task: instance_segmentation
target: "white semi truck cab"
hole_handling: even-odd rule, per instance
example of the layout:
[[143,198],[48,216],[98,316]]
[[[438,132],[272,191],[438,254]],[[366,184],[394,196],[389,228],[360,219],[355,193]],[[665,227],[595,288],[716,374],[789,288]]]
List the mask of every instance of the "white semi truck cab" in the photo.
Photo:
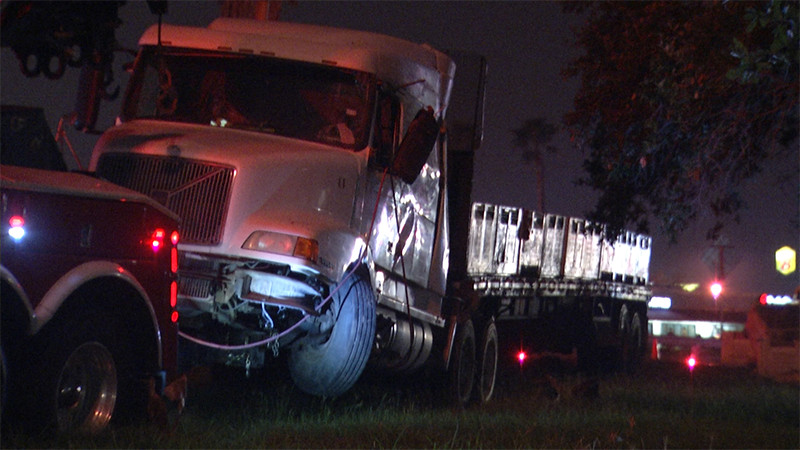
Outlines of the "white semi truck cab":
[[[178,303],[180,336],[210,353],[216,361],[251,368],[285,353],[294,383],[308,393],[329,397],[347,392],[368,365],[399,373],[434,366],[447,375],[449,398],[463,404],[473,399],[486,403],[493,395],[498,359],[506,356],[506,345],[576,354],[587,371],[602,366],[634,368],[647,350],[650,237],[628,232],[608,237],[603,224],[516,208],[470,202],[473,153],[478,144],[485,63],[461,71],[454,85],[454,60],[431,47],[372,33],[269,21],[218,19],[205,28],[172,26],[152,27],[143,35],[118,125],[105,132],[93,152],[90,168],[104,178],[152,197],[182,218]],[[444,124],[451,91],[455,92],[450,113],[453,130],[472,130],[454,137]],[[474,83],[475,103],[463,102]],[[474,115],[471,121],[453,115],[462,111]]]
[[448,348],[453,332],[443,311],[448,255],[444,148],[439,135],[456,66],[445,54],[429,47],[373,33],[278,22],[221,18],[204,28],[165,25],[151,27],[142,37],[118,125],[105,132],[94,151],[89,168],[103,178],[149,195],[182,217],[178,303],[182,336],[209,349],[226,362],[254,368],[286,348],[293,381],[304,391],[323,396],[337,396],[351,387],[371,359],[376,366],[411,371],[426,363],[435,345]]

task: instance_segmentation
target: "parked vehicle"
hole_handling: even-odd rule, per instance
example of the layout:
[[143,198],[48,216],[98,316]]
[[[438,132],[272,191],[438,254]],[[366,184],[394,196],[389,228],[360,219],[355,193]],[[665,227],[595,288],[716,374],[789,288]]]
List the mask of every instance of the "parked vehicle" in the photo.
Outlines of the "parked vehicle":
[[178,216],[142,194],[81,173],[2,165],[0,169],[0,191],[2,195],[2,221],[0,279],[3,420],[24,419],[30,424],[67,433],[97,433],[112,419],[122,415],[144,414],[151,391],[156,394],[177,375],[177,327],[176,294]]
[[[431,366],[449,374],[453,398],[464,404],[476,395],[483,402],[492,396],[499,347],[496,320],[527,318],[561,330],[564,337],[555,347],[565,350],[580,344],[581,355],[592,354],[599,344],[595,328],[610,329],[610,346],[632,354],[642,352],[646,333],[646,252],[637,252],[635,277],[609,275],[586,268],[576,275],[561,256],[587,228],[566,218],[536,215],[489,205],[470,206],[469,178],[474,144],[453,153],[447,145],[445,120],[456,70],[453,58],[431,47],[373,33],[270,21],[220,18],[205,28],[166,25],[152,27],[143,34],[118,125],[104,133],[94,150],[89,168],[101,177],[150,196],[182,217],[178,303],[182,338],[205,349],[212,360],[249,368],[261,366],[282,352],[288,352],[288,368],[297,387],[312,394],[331,398],[346,392],[368,366],[400,374]],[[630,243],[624,235],[618,253],[649,245],[649,238]],[[469,234],[481,233],[480,261],[475,260],[477,240],[466,245]],[[538,266],[531,259],[538,250],[547,260]],[[547,247],[526,244],[539,238]],[[500,238],[508,244],[495,253]],[[477,231],[493,223],[493,232]],[[593,245],[602,243],[592,232]]]

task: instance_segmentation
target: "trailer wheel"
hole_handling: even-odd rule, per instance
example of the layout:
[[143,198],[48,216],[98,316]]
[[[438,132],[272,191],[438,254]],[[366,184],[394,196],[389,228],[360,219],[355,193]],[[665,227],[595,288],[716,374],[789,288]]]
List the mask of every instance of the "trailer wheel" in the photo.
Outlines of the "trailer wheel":
[[38,425],[44,427],[55,426],[58,432],[68,434],[96,434],[107,426],[113,415],[118,396],[117,365],[110,349],[113,339],[107,327],[98,321],[84,316],[83,320],[67,320],[45,335],[46,339],[39,342],[42,350],[36,357],[34,382],[29,385],[31,403],[29,413]]
[[375,334],[376,320],[376,304],[371,284],[364,276],[357,272],[343,281],[339,289],[334,293],[327,311],[317,320],[318,332],[309,334],[291,350],[288,361],[291,376],[296,386],[307,393],[324,397],[337,397],[351,388],[364,370],[371,351]]
[[453,350],[449,373],[449,391],[451,400],[458,406],[462,407],[467,405],[472,397],[472,393],[476,376],[476,366],[475,351],[476,345],[474,327],[470,319],[458,325],[455,338],[453,345]]
[[628,354],[625,361],[626,365],[625,368],[627,372],[632,373],[638,369],[645,351],[645,337],[643,320],[638,312],[633,314],[631,319],[630,326],[627,338],[628,342],[627,347]]
[[614,359],[615,365],[611,368],[627,370],[631,356],[630,341],[630,315],[626,305],[622,305],[620,310],[617,335],[618,335],[618,347],[614,353]]
[[498,333],[493,319],[490,319],[484,328],[481,336],[480,353],[478,364],[478,377],[477,381],[478,399],[481,404],[487,403],[492,399],[496,381],[498,353]]

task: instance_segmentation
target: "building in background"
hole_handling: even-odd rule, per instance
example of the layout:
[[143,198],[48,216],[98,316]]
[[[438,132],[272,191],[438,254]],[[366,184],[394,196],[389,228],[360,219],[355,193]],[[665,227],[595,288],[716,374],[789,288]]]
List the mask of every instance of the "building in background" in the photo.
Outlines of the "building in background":
[[716,365],[721,363],[722,345],[722,335],[728,333],[744,333],[747,315],[744,311],[726,309],[718,303],[708,302],[699,294],[676,291],[671,291],[669,296],[662,295],[653,298],[648,312],[649,330],[652,340],[652,356],[655,360],[682,361],[694,354],[698,364]]
[[704,292],[687,292],[680,289],[661,289],[651,302],[648,313],[653,359],[682,362],[693,356],[699,365],[754,366],[760,375],[777,380],[795,382],[800,380],[800,305],[797,291],[794,297],[764,294],[750,301],[752,306],[748,312],[726,308],[721,297],[716,301],[709,300]]

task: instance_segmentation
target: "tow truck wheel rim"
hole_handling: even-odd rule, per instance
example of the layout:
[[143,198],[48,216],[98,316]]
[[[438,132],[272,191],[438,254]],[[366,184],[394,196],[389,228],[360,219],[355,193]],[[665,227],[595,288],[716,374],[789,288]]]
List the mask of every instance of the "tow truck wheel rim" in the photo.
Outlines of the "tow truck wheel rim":
[[111,419],[117,396],[117,376],[113,358],[110,352],[102,343],[92,341],[82,344],[73,351],[65,363],[58,380],[56,396],[56,409],[58,429],[62,432],[77,432],[89,434],[97,433],[105,427]]

